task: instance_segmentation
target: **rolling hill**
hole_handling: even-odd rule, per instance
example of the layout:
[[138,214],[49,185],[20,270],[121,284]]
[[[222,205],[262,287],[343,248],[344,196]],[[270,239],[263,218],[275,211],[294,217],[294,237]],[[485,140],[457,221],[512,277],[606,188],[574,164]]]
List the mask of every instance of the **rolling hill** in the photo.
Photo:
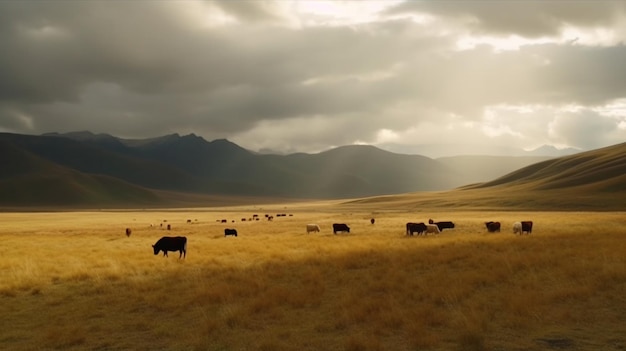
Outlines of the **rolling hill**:
[[578,192],[594,191],[603,192],[626,192],[626,143],[616,145],[591,151],[540,162],[508,174],[495,180],[467,188],[490,188],[504,186],[511,188],[516,187],[522,189],[533,190],[568,189]]
[[374,197],[345,202],[344,206],[370,206],[375,205],[390,209],[394,208],[431,209],[435,208],[458,209],[474,209],[491,210],[500,209],[525,210],[626,210],[626,142],[617,145],[548,160],[527,166],[491,181],[469,185],[449,191],[441,192],[412,193],[380,197]]
[[152,191],[108,176],[86,174],[61,166],[32,154],[5,141],[0,141],[0,161],[5,167],[0,168],[0,206],[33,206],[38,207],[61,206],[105,206],[130,204],[135,205],[159,204],[163,200]]

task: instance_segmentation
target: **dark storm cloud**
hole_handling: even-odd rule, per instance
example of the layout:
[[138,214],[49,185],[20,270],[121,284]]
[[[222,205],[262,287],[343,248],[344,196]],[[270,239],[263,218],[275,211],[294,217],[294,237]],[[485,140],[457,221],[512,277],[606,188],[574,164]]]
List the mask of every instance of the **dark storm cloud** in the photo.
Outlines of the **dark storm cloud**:
[[[603,2],[593,8],[585,1],[566,8],[559,2],[506,2],[509,13],[517,13],[523,20],[502,21],[484,4],[497,2],[408,2],[397,7],[391,13],[425,12],[439,17],[436,24],[415,22],[409,17],[396,17],[343,25],[303,25],[307,15],[294,10],[299,3],[267,1],[176,1],[80,2],[76,1],[0,2],[0,131],[35,133],[54,131],[92,130],[127,137],[150,137],[174,132],[195,133],[209,139],[228,137],[251,147],[306,151],[357,142],[373,142],[381,138],[405,137],[407,143],[428,142],[439,133],[439,140],[456,140],[469,134],[484,138],[483,124],[494,134],[508,133],[527,143],[545,142],[536,129],[547,129],[554,116],[537,115],[500,123],[485,120],[485,111],[492,105],[598,105],[626,97],[626,73],[620,68],[626,54],[623,46],[589,46],[552,43],[522,46],[517,50],[497,52],[487,44],[460,51],[456,46],[459,36],[467,34],[459,22],[474,30],[497,33],[512,32],[522,35],[554,34],[566,23],[581,26],[615,22],[622,3]],[[555,136],[561,142],[583,141],[579,138]],[[554,128],[554,133],[567,133],[567,128]],[[475,18],[467,24],[457,18]],[[616,131],[595,135],[599,139]],[[348,6],[360,6],[359,2],[347,2]]]
[[[11,29],[4,39],[4,45],[12,55],[5,56],[0,67],[0,100],[5,101],[19,101],[27,103],[75,103],[91,97],[96,85],[111,82],[118,92],[127,92],[108,108],[117,112],[118,116],[107,113],[111,119],[126,120],[123,105],[130,111],[140,109],[145,117],[152,121],[164,118],[192,119],[208,128],[231,132],[247,128],[258,119],[277,119],[300,115],[340,113],[375,107],[377,97],[389,96],[394,90],[371,84],[360,84],[354,79],[347,78],[332,84],[302,85],[308,79],[338,75],[347,76],[384,68],[398,57],[403,45],[390,39],[390,34],[374,36],[364,35],[349,28],[315,28],[299,31],[276,27],[246,27],[224,30],[217,29],[197,32],[197,28],[189,28],[172,18],[168,11],[155,5],[148,6],[149,16],[144,12],[146,4],[122,3],[121,7],[108,7],[100,3],[75,6],[74,2],[62,2],[50,7],[51,15],[45,18],[38,15],[48,9],[37,6],[13,6],[4,13]],[[96,119],[99,112],[56,105],[53,110],[70,115],[74,113],[84,114],[83,119]],[[42,113],[41,109],[25,107],[36,116]],[[72,12],[82,12],[84,16],[72,16]],[[176,106],[175,112],[163,106]],[[109,95],[102,91],[102,100]],[[150,21],[138,21],[146,16]],[[76,18],[88,17],[88,22]],[[143,125],[160,125],[147,122]],[[336,89],[343,91],[340,97]]]
[[207,4],[217,9],[221,9],[225,13],[232,16],[240,21],[255,23],[281,24],[285,20],[285,16],[280,11],[276,2],[259,0],[257,1],[206,1]]

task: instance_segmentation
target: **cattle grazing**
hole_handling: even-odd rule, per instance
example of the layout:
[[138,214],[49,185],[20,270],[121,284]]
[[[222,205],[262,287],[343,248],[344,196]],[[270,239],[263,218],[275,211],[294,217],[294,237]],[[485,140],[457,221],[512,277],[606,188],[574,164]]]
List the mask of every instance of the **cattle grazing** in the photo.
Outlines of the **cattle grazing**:
[[320,228],[319,225],[315,224],[307,224],[306,227],[307,234],[311,233],[312,232],[320,232]]
[[375,223],[375,219],[373,218],[372,219],[371,217],[370,222],[372,225]]
[[531,221],[522,221],[521,224],[521,234],[525,233],[530,234],[532,233],[533,222]]
[[346,224],[340,223],[337,223],[333,224],[333,233],[336,234],[339,232],[345,232],[350,233],[350,229]]
[[187,223],[190,223],[188,224],[192,223],[192,220],[191,219],[187,219]]
[[435,224],[428,224],[424,226],[426,226],[426,230],[425,232],[426,234],[430,233],[439,234],[441,231],[437,225]]
[[227,220],[225,219],[221,219],[221,223],[227,223]]
[[431,219],[429,219],[429,224],[433,224],[436,225],[439,229],[439,231],[443,231],[443,229],[451,229],[455,228],[455,226],[453,222],[449,221],[445,221],[435,222]]
[[132,231],[131,228],[126,228],[125,231],[126,236],[128,237],[130,236]]
[[171,230],[171,226],[169,223],[167,226],[167,230]]
[[158,255],[159,251],[163,251],[164,256],[168,256],[167,251],[179,251],[179,260],[181,257],[186,258],[187,241],[187,237],[176,236],[178,237],[162,237],[152,246],[154,251],[154,255]]
[[224,231],[224,235],[225,237],[231,235],[237,237],[238,235],[236,229],[232,229],[226,228]]
[[522,232],[522,226],[521,222],[515,222],[513,225],[513,233],[516,234],[521,234]]
[[420,235],[426,232],[427,227],[426,226],[423,222],[417,223],[408,222],[407,224],[406,222],[406,234],[409,235],[413,235],[413,233],[418,233],[416,234]]
[[486,227],[489,233],[490,232],[500,232],[501,224],[502,223],[498,222],[488,221],[490,222],[485,222]]

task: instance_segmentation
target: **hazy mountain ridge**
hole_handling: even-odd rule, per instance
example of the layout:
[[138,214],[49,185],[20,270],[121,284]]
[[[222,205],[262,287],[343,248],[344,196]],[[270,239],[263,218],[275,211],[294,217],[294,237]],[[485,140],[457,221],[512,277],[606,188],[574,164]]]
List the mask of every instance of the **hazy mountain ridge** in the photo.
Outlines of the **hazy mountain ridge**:
[[[216,196],[244,196],[298,198],[352,198],[423,191],[446,190],[472,183],[488,181],[547,158],[488,156],[468,156],[433,159],[423,156],[392,153],[372,146],[360,145],[345,146],[315,154],[266,155],[254,153],[224,139],[209,141],[193,134],[182,136],[174,134],[148,139],[123,139],[105,134],[94,134],[87,131],[64,134],[49,134],[38,136],[0,133],[0,141],[55,166],[84,176],[114,179],[146,191],[144,198],[157,199],[159,191]],[[6,164],[17,174],[25,178],[34,174],[18,169],[19,162],[10,161]],[[105,182],[98,192],[105,193],[111,184]],[[45,167],[35,174],[47,172]],[[0,198],[5,203],[10,201]]]
[[382,149],[397,153],[426,155],[436,159],[461,156],[490,156],[513,157],[560,157],[586,151],[574,148],[567,148],[559,149],[550,145],[543,145],[531,150],[525,150],[512,147],[495,147],[492,145],[468,144],[437,144],[415,145],[403,145],[391,143],[385,143],[378,146]]

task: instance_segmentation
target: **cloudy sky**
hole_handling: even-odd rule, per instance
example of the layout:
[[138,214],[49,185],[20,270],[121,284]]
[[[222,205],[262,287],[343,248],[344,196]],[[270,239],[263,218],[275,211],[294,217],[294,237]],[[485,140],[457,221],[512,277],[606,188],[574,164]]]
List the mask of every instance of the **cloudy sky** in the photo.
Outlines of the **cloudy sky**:
[[282,153],[317,152],[341,145],[370,144],[405,153],[429,147],[433,154],[454,154],[536,148],[542,145],[591,149],[626,141],[626,1],[318,1],[85,1],[0,1],[0,132],[31,134],[88,130],[128,138],[145,138],[174,133],[199,135],[208,140],[226,138],[250,150]]

